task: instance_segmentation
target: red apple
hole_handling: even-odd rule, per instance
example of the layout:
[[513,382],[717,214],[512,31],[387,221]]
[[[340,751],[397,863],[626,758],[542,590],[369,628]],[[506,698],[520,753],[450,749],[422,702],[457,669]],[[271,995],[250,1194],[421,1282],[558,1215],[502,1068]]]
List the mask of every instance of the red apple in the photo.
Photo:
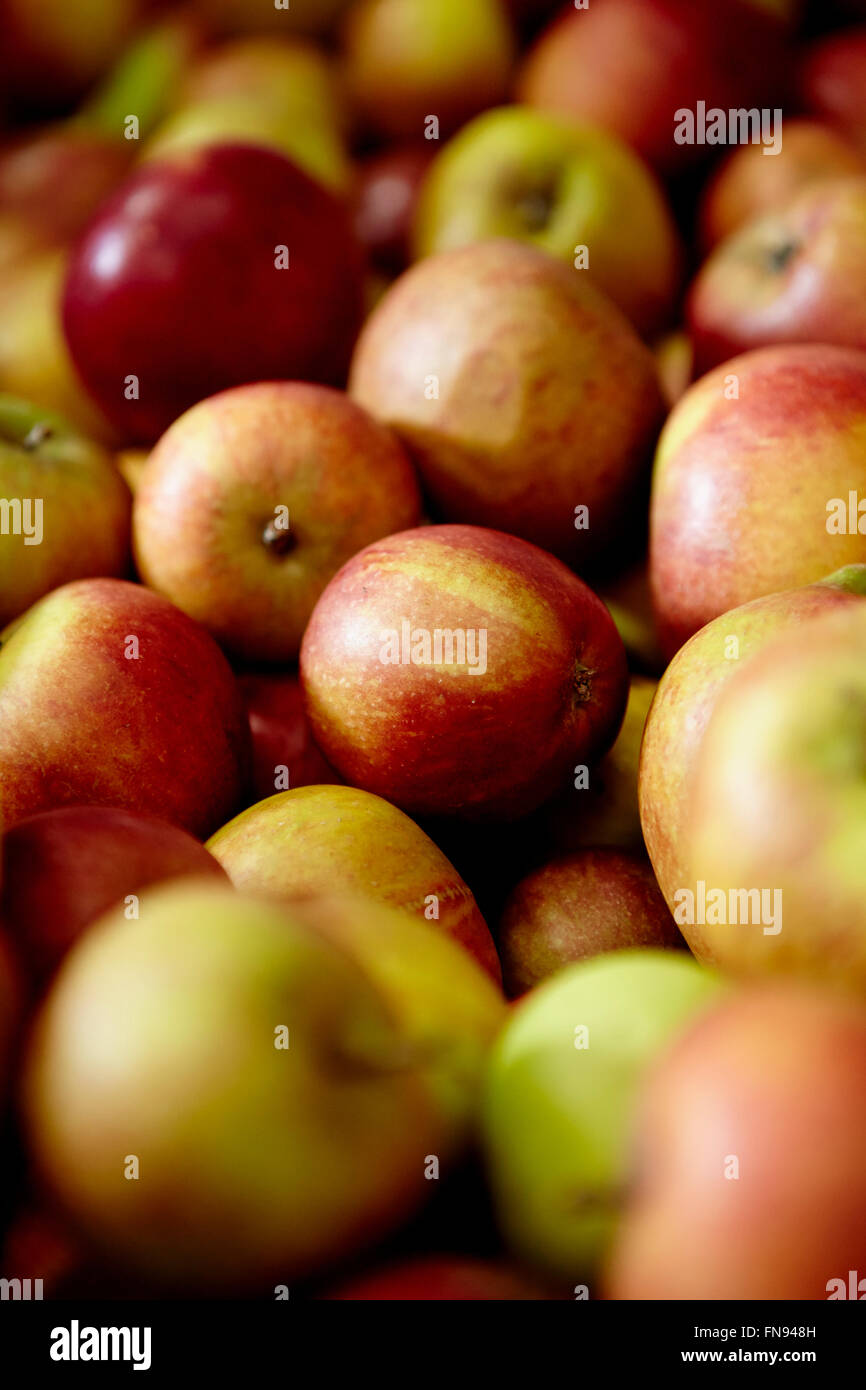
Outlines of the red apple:
[[7,828],[37,812],[71,804],[91,804],[159,815],[199,835],[207,834],[234,812],[241,798],[245,779],[248,733],[241,700],[232,672],[212,637],[163,598],[141,587],[115,579],[84,579],[54,590],[3,632],[0,647],[0,813]]
[[252,748],[252,790],[257,802],[279,792],[284,776],[288,784],[283,789],[342,782],[341,776],[330,765],[315,743],[304,708],[303,694],[298,676],[293,672],[240,674],[238,682],[249,720]]
[[614,541],[621,548],[625,530],[643,514],[640,496],[645,464],[664,410],[652,357],[621,313],[574,268],[526,244],[505,239],[471,245],[421,260],[395,283],[370,317],[360,337],[352,365],[351,392],[358,401],[397,432],[417,462],[425,488],[445,519],[497,528],[523,537],[578,565],[598,556]]
[[799,78],[800,96],[807,109],[836,126],[860,144],[866,143],[866,35],[866,25],[827,35],[815,41],[806,49],[801,61]]
[[[662,643],[669,656],[706,622],[754,598],[813,582],[846,565],[866,561],[866,541],[856,518],[849,524],[850,493],[866,496],[866,353],[840,347],[796,344],[758,350],[725,363],[693,385],[671,414],[660,439],[654,472],[651,511],[650,576]],[[844,506],[844,525],[835,515]]]
[[223,388],[264,378],[296,377],[338,382],[344,373],[360,314],[360,259],[346,207],[283,156],[256,146],[218,145],[143,164],[104,204],[81,239],[68,267],[63,308],[65,330],[74,360],[86,385],[127,440],[153,441],[189,406]]
[[20,947],[25,965],[41,983],[48,979],[74,941],[102,913],[148,886],[185,875],[225,875],[217,862],[197,839],[178,827],[158,818],[100,806],[72,806],[40,813],[13,826],[2,839],[3,873],[0,895],[0,917]]
[[387,798],[411,814],[461,814],[469,818],[510,817],[532,809],[559,786],[575,765],[600,755],[616,736],[628,695],[625,650],[602,601],[555,558],[514,537],[467,526],[438,526],[405,532],[367,547],[341,570],[319,599],[303,641],[300,671],[314,735],[327,757],[350,782]]
[[411,232],[419,193],[436,148],[420,144],[405,144],[392,147],[368,157],[358,164],[354,199],[355,205],[354,222],[356,234],[376,267],[387,273],[399,273],[405,269],[411,257]]
[[648,864],[639,857],[611,849],[588,849],[547,863],[523,879],[509,895],[497,935],[499,943],[506,989],[510,997],[518,997],[570,963],[607,952],[635,947],[675,947],[684,944]]
[[377,538],[418,524],[422,504],[413,468],[397,438],[356,404],[334,389],[290,381],[241,386],[199,403],[176,421],[151,452],[134,499],[133,522],[134,551],[142,579],[203,625],[232,655],[253,662],[286,662],[296,658],[304,629],[320,592],[344,562]]
[[326,1297],[342,1301],[530,1301],[546,1299],[553,1296],[520,1271],[503,1263],[460,1255],[428,1255],[414,1258],[357,1276]]

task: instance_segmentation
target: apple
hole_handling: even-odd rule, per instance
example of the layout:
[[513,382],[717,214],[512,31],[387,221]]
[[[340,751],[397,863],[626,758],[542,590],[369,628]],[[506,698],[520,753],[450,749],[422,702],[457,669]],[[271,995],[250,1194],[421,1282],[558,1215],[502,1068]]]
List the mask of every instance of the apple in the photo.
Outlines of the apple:
[[318,46],[302,40],[271,35],[237,39],[208,48],[197,57],[184,75],[179,104],[185,107],[226,100],[251,100],[261,107],[274,110],[306,127],[328,126],[339,131],[347,125],[342,87],[332,61]]
[[248,734],[241,698],[226,659],[207,633],[162,597],[124,581],[108,578],[77,580],[52,591],[0,635],[0,816],[6,828],[40,811],[84,803],[159,815],[197,835],[208,834],[234,812],[243,794]]
[[294,671],[284,672],[246,672],[238,675],[238,683],[245,706],[250,728],[252,751],[252,789],[257,802],[272,796],[280,789],[296,789],[304,786],[341,783],[340,775],[332,768],[316,745],[306,715],[299,677]]
[[326,1296],[330,1299],[344,1301],[531,1301],[549,1299],[552,1295],[522,1272],[500,1261],[484,1260],[460,1254],[435,1254],[413,1258],[360,1274]]
[[[350,9],[344,32],[344,62],[347,87],[362,123],[378,134],[394,138],[434,138],[451,133],[469,117],[506,97],[514,56],[514,38],[501,0],[474,0],[469,7],[461,0],[358,0]],[[436,119],[435,135],[428,134],[429,122]]]
[[31,1200],[17,1207],[5,1231],[0,1256],[0,1277],[41,1280],[42,1297],[49,1299],[66,1296],[70,1285],[88,1271],[87,1252],[65,1221],[42,1202]]
[[158,124],[180,101],[186,74],[196,62],[204,44],[205,34],[199,21],[190,10],[168,15],[140,31],[125,49],[111,70],[87,97],[75,118],[83,128],[98,131],[116,140],[129,140],[128,118],[133,114],[137,119],[136,140],[148,140]]
[[400,143],[368,156],[357,164],[354,197],[354,222],[356,234],[374,265],[385,274],[398,274],[405,269],[411,258],[411,236],[419,194],[432,159],[432,149],[418,144]]
[[65,0],[0,0],[0,31],[4,37],[0,59],[0,88],[19,105],[58,108],[79,96],[113,61],[128,37],[142,10],[141,0],[77,0],[71,5]]
[[801,56],[799,75],[799,96],[807,110],[835,126],[862,146],[866,141],[866,99],[864,95],[864,76],[866,72],[866,26],[860,26],[823,36],[810,44]]
[[219,145],[143,164],[105,203],[84,234],[70,260],[64,291],[63,320],[72,356],[86,385],[127,442],[152,442],[189,406],[224,387],[275,376],[339,381],[344,371],[360,315],[360,260],[346,208],[296,166],[273,151],[251,146]]
[[656,364],[663,396],[668,409],[672,410],[685,393],[694,377],[694,355],[692,343],[688,333],[685,329],[676,329],[658,339],[653,346]]
[[731,152],[723,161],[702,193],[700,208],[700,241],[707,252],[756,216],[782,208],[807,187],[817,182],[863,174],[866,169],[866,154],[844,135],[822,122],[802,118],[784,121],[782,146],[777,155],[766,159],[761,145],[742,145]]
[[[866,925],[864,855],[859,776],[863,731],[860,710],[866,683],[862,644],[866,630],[866,605],[859,601],[842,612],[823,614],[773,639],[738,671],[718,697],[695,760],[691,814],[685,843],[688,876],[681,886],[694,895],[693,909],[683,894],[675,914],[694,951],[739,975],[792,974],[866,994]],[[706,909],[699,911],[700,883],[704,883]],[[693,944],[690,920],[698,927]]]
[[585,248],[587,278],[612,299],[643,335],[659,330],[669,316],[681,273],[678,235],[663,193],[651,172],[625,143],[595,127],[520,106],[507,106],[480,115],[449,141],[434,162],[422,188],[416,216],[414,245],[419,258],[498,236],[524,240],[566,261],[573,268],[581,248]]
[[676,947],[684,944],[648,864],[636,855],[610,848],[591,848],[548,861],[519,882],[508,898],[497,933],[506,989],[510,997],[518,997],[573,962],[613,951],[636,947]]
[[133,514],[134,549],[141,578],[198,621],[233,655],[250,661],[286,662],[295,658],[315,601],[341,565],[374,539],[418,524],[421,502],[413,467],[395,436],[337,390],[293,381],[240,386],[197,404],[173,424],[151,452],[136,493]]
[[0,545],[0,625],[6,625],[42,596],[67,581],[92,576],[125,576],[129,566],[130,493],[110,457],[100,446],[76,433],[61,417],[14,397],[0,394],[0,492],[4,500],[3,536]]
[[291,0],[278,8],[272,3],[251,4],[249,0],[196,0],[197,7],[209,24],[221,32],[232,34],[267,34],[280,33],[325,34],[348,7],[352,0]]
[[629,1167],[627,1141],[641,1081],[656,1056],[688,1021],[716,998],[721,986],[714,975],[681,952],[644,949],[615,952],[568,966],[519,1002],[494,1046],[487,1077],[482,1116],[487,1170],[501,1230],[514,1255],[533,1266],[576,1283],[592,1278],[613,1237],[626,1196]]
[[518,99],[530,105],[576,117],[615,133],[658,169],[669,173],[702,158],[708,147],[675,143],[676,111],[686,108],[694,111],[700,99],[708,108],[774,107],[784,71],[784,29],[776,17],[742,0],[730,0],[721,25],[716,0],[606,0],[578,9],[568,4],[540,37],[524,61],[518,77]]
[[120,450],[115,456],[115,465],[133,495],[138,491],[149,456],[149,450],[145,449],[132,448]]
[[213,875],[224,879],[223,871],[206,849],[186,831],[157,818],[108,807],[79,805],[46,811],[18,823],[6,832],[2,845],[2,887],[0,891],[0,916],[17,943],[30,973],[41,985],[54,973],[65,953],[89,925],[115,904],[124,904],[133,914],[137,908],[128,900],[153,884],[186,875]]
[[866,353],[836,346],[793,344],[752,351],[720,366],[693,385],[672,412],[660,438],[654,471],[650,519],[650,576],[661,641],[669,657],[705,623],[753,598],[814,582],[847,565],[866,561],[866,540],[847,518],[852,495],[866,494]]
[[461,943],[498,983],[502,978],[498,959],[488,928],[467,885],[429,837],[406,815],[378,796],[345,785],[304,786],[276,794],[244,811],[210,838],[207,847],[240,891],[286,901],[334,891],[387,904],[434,923],[442,931]]
[[506,239],[472,245],[425,259],[406,272],[386,294],[362,330],[352,364],[349,390],[356,400],[397,432],[417,462],[426,491],[445,519],[498,528],[534,542],[573,564],[585,564],[605,551],[643,513],[640,498],[644,468],[663,410],[653,359],[625,319],[581,274],[533,247]]
[[609,752],[588,772],[588,781],[576,775],[568,787],[544,806],[539,813],[544,843],[555,852],[569,853],[588,848],[607,848],[639,854],[644,847],[638,804],[638,769],[641,744],[648,712],[656,690],[656,681],[640,675],[632,675],[622,728]]
[[18,956],[5,929],[0,932],[0,1103],[4,1102],[13,1071],[18,1032],[24,1009],[24,988]]
[[[812,618],[857,607],[866,593],[866,565],[852,565],[816,583],[755,599],[712,620],[679,648],[662,677],[647,718],[640,755],[639,788],[640,814],[646,846],[662,893],[673,910],[677,890],[690,885],[687,841],[691,829],[694,771],[707,727],[720,695],[739,669],[776,636],[789,631],[797,634]],[[702,954],[699,925],[686,928],[693,949]]]
[[607,1271],[608,1296],[615,1299],[692,1300],[821,1300],[864,1295],[850,1289],[849,1270],[862,1277],[866,1260],[866,1015],[817,990],[775,984],[739,992],[702,1014],[655,1066],[642,1097],[634,1144],[637,1163],[636,1178]]
[[510,818],[535,808],[580,763],[600,756],[616,736],[628,697],[624,646],[602,602],[555,558],[515,537],[467,526],[435,526],[397,534],[364,548],[330,583],[314,609],[301,649],[301,674],[313,735],[327,758],[352,784],[383,796],[411,814],[460,815],[471,819]]
[[439,1114],[423,1061],[412,1053],[382,994],[351,955],[283,907],[246,898],[225,887],[193,878],[143,895],[140,921],[127,921],[119,911],[95,924],[68,955],[32,1033],[23,1083],[24,1110],[30,1153],[46,1187],[85,1235],[125,1264],[184,1294],[237,1292],[270,1281],[291,1282],[378,1238],[420,1204],[426,1190],[424,1163],[449,1137],[449,1123]]
[[866,250],[866,177],[829,181],[810,186],[787,204],[743,226],[715,249],[694,280],[687,300],[687,315],[695,353],[696,369],[702,372],[750,348],[785,342],[821,342],[866,349],[866,313],[861,313],[858,280]]

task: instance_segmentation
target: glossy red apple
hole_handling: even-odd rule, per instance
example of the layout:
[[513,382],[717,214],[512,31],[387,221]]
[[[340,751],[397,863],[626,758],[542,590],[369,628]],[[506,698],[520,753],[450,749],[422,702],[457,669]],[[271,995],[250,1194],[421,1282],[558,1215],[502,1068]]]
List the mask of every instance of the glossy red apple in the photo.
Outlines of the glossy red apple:
[[314,740],[304,706],[303,694],[298,675],[292,672],[241,673],[238,683],[248,716],[252,746],[252,792],[256,801],[270,797],[278,791],[311,785],[338,784],[343,780],[323,755]]
[[64,325],[72,356],[86,385],[127,441],[156,439],[187,407],[225,387],[261,379],[293,377],[339,383],[345,371],[360,315],[360,256],[346,207],[283,156],[258,146],[216,145],[143,164],[101,208],[80,241],[68,267],[63,306]]
[[0,916],[19,947],[25,965],[41,983],[49,977],[78,936],[102,913],[152,884],[185,875],[225,877],[222,869],[201,843],[179,827],[159,819],[109,807],[73,806],[42,812],[8,829],[2,844],[2,887],[0,891]]
[[600,755],[616,736],[628,696],[625,649],[607,610],[591,590],[552,556],[513,536],[469,526],[437,526],[404,532],[367,547],[333,579],[314,610],[301,650],[301,674],[314,736],[329,760],[354,784],[384,797],[412,814],[461,814],[471,818],[510,817],[534,808],[563,782],[575,765]]

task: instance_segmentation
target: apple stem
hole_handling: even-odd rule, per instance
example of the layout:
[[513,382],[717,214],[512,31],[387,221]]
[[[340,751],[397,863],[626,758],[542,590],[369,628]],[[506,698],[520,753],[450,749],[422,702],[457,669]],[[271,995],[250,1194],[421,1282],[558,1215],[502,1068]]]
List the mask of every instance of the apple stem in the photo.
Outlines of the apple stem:
[[22,447],[29,451],[34,450],[53,435],[53,430],[51,426],[44,422],[36,422],[22,441]]

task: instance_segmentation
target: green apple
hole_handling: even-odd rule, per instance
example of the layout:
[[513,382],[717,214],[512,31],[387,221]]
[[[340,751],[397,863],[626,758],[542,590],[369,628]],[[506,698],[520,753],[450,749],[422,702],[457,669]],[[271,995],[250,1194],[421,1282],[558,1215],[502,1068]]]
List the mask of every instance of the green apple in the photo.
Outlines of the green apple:
[[203,38],[200,27],[189,14],[181,13],[145,29],[123,53],[113,68],[81,107],[76,119],[83,126],[96,129],[118,139],[126,138],[127,121],[131,115],[137,118],[139,139],[147,139],[157,124],[178,100],[184,75],[200,46]]
[[673,219],[655,176],[621,140],[593,126],[520,106],[508,106],[482,114],[462,129],[437,156],[423,185],[416,214],[414,240],[416,255],[423,256],[500,236],[525,240],[567,262],[607,293],[644,335],[658,330],[669,317],[679,280],[679,241]]
[[159,1283],[189,1292],[234,1292],[269,1280],[292,1281],[379,1237],[407,1215],[429,1189],[423,1168],[447,1135],[418,1059],[377,988],[349,954],[287,910],[193,878],[142,895],[137,922],[118,912],[97,923],[68,955],[35,1027],[26,1064],[24,1103],[31,1155],[50,1190],[90,1239]]
[[0,395],[0,567],[0,625],[5,625],[49,591],[69,581],[90,576],[124,576],[129,564],[130,493],[108,453],[76,432],[61,417],[15,397]]
[[714,975],[680,952],[644,949],[616,952],[567,967],[523,999],[496,1044],[491,1057],[483,1106],[483,1126],[487,1165],[500,1227],[515,1253],[532,1264],[577,1282],[591,1278],[615,1231],[629,1178],[629,1139],[638,1087],[649,1064],[684,1024],[715,998],[721,986]]

